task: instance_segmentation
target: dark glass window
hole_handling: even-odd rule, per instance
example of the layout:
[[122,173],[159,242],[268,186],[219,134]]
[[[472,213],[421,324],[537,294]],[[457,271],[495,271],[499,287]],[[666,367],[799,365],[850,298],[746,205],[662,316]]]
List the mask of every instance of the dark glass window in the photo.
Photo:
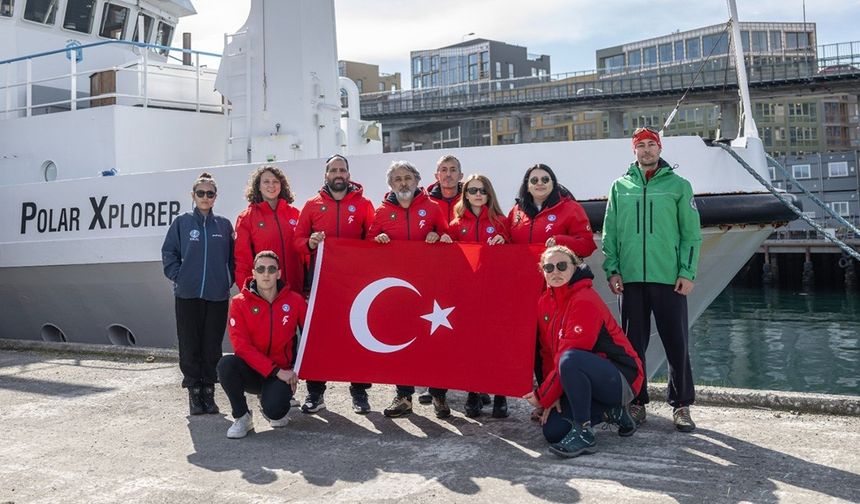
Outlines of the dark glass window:
[[24,15],[24,19],[44,24],[53,25],[56,19],[57,8],[58,0],[28,0],[25,6]]
[[144,14],[140,14],[141,17],[143,17],[143,23],[144,33],[142,37],[139,36],[139,24],[135,21],[135,27],[134,34],[132,40],[145,43],[149,42],[154,21],[153,17]]
[[14,5],[14,0],[0,0],[0,16],[7,17],[12,17],[13,13]]
[[661,63],[671,62],[673,60],[672,53],[672,43],[668,43],[664,44],[659,44],[659,59]]
[[751,35],[751,47],[753,52],[765,52],[768,50],[767,31],[753,31]]
[[121,40],[123,37],[125,26],[129,16],[130,10],[129,8],[108,3],[104,5],[100,33],[98,34],[102,37]]
[[[173,26],[162,21],[163,22],[159,22],[156,37],[155,44],[163,46],[170,46],[172,39],[174,28]],[[169,51],[166,49],[159,49],[158,51],[160,54],[167,55]]]
[[62,28],[83,33],[90,33],[92,30],[93,18],[94,14],[95,0],[68,0],[66,7],[65,15]]
[[782,33],[779,31],[770,31],[770,47],[771,51],[774,51],[782,49]]
[[638,49],[628,52],[628,67],[632,70],[637,70],[641,65],[641,51]]
[[643,66],[653,66],[657,64],[657,51],[655,46],[650,46],[652,47],[647,47],[643,49]]
[[686,58],[689,60],[696,59],[701,57],[701,52],[700,41],[698,37],[696,38],[686,39],[685,43],[686,45]]
[[728,41],[727,36],[723,33],[716,33],[718,34],[704,35],[702,38],[702,52],[704,56],[711,54],[713,55],[728,54]]
[[679,40],[674,43],[674,61],[680,61],[684,60],[684,40]]

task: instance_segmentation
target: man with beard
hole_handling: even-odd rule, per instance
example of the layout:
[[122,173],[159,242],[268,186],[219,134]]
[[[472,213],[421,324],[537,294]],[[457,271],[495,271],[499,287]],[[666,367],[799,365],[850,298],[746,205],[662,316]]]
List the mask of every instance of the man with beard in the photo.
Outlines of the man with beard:
[[[701,243],[700,219],[690,182],[675,173],[675,169],[661,158],[662,145],[658,130],[647,127],[637,129],[633,134],[632,144],[636,159],[624,176],[614,181],[609,193],[603,228],[604,269],[613,294],[623,295],[621,317],[627,337],[645,365],[645,356],[651,333],[650,321],[652,312],[667,357],[669,374],[668,402],[673,408],[673,419],[676,430],[689,433],[696,428],[688,410],[695,398],[688,346],[688,319],[687,296],[693,289]],[[629,409],[638,425],[646,419],[645,406],[649,402],[646,379]]]
[[[308,200],[302,209],[295,234],[295,245],[299,253],[311,258],[310,274],[304,277],[311,280],[315,251],[326,236],[339,238],[364,239],[372,223],[374,212],[372,203],[363,194],[363,186],[350,180],[348,160],[342,155],[333,155],[326,161],[324,183],[318,194]],[[305,413],[315,413],[325,408],[324,395],[326,388],[326,381],[307,381],[308,394],[300,410]],[[363,383],[352,383],[350,387],[354,411],[359,414],[367,414],[370,410],[367,391],[371,384]]]
[[[418,186],[421,178],[417,169],[407,161],[394,161],[387,171],[388,184],[391,190],[377,209],[368,236],[378,243],[386,244],[393,240],[405,240],[424,241],[428,243],[452,243],[448,230],[448,222],[438,204],[429,198],[426,192]],[[386,417],[399,417],[412,412],[412,396],[415,391],[415,386],[397,385],[396,395],[390,406],[383,411]],[[436,416],[442,418],[450,416],[450,410],[446,400],[446,390],[430,388]]]

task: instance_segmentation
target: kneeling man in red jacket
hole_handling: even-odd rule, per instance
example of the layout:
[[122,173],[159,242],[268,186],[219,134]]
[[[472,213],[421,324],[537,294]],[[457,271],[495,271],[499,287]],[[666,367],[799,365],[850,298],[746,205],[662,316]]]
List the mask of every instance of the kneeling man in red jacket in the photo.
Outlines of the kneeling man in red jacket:
[[248,407],[245,393],[259,394],[261,412],[274,428],[287,426],[290,402],[295,393],[298,379],[294,371],[296,328],[304,325],[307,305],[302,296],[291,290],[280,278],[280,260],[273,251],[261,251],[254,257],[252,277],[247,280],[240,293],[232,298],[229,310],[228,331],[235,354],[222,357],[217,367],[219,380],[231,404],[234,421],[226,436],[232,439],[244,438],[254,428],[252,414]]

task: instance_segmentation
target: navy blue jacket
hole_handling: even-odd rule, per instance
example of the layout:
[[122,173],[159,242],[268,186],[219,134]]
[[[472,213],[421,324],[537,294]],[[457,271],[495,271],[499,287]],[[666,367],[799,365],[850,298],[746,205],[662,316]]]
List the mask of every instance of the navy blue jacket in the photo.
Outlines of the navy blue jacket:
[[172,223],[165,238],[162,248],[162,258],[164,273],[167,278],[174,282],[174,296],[184,299],[203,299],[209,301],[221,301],[229,299],[230,289],[234,281],[233,276],[233,228],[229,220],[210,212],[206,217],[195,208],[192,212],[187,212],[177,217]]

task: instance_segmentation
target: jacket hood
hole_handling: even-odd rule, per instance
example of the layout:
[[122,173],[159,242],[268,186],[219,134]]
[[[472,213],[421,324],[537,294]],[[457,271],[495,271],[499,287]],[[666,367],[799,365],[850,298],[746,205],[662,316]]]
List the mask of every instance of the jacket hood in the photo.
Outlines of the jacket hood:
[[[256,280],[251,276],[246,279],[242,288],[242,291],[246,296],[251,295],[263,299],[257,289]],[[288,286],[288,282],[281,280],[277,280],[277,286],[278,292],[275,299],[276,300],[289,292]]]
[[[402,208],[398,200],[394,191],[390,191],[384,196],[383,203],[385,205],[392,205],[397,207]],[[410,207],[414,204],[422,201],[428,199],[428,196],[424,189],[419,187],[415,191],[413,197],[412,204],[411,202]]]
[[584,264],[580,267],[576,267],[573,275],[568,283],[559,287],[550,287],[548,289],[560,304],[565,302],[573,293],[583,289],[592,287],[594,275],[588,265]]
[[527,214],[531,218],[533,218],[540,213],[546,211],[567,200],[575,200],[572,194],[567,188],[558,183],[557,190],[552,191],[539,211],[531,198],[525,200],[522,198],[516,198],[516,203],[523,212]]
[[[666,162],[663,158],[659,158],[657,165],[657,173],[655,173],[654,177],[661,176],[665,173],[670,173],[674,171],[674,168]],[[639,168],[638,161],[633,161],[627,170],[627,175],[636,178],[640,180],[644,180],[644,176],[641,169]]]
[[[443,195],[441,186],[438,181],[428,186],[426,191],[430,197],[437,199],[447,199]],[[454,199],[458,197],[462,194],[463,187],[463,183],[459,181],[457,188],[457,194],[449,199]]]

